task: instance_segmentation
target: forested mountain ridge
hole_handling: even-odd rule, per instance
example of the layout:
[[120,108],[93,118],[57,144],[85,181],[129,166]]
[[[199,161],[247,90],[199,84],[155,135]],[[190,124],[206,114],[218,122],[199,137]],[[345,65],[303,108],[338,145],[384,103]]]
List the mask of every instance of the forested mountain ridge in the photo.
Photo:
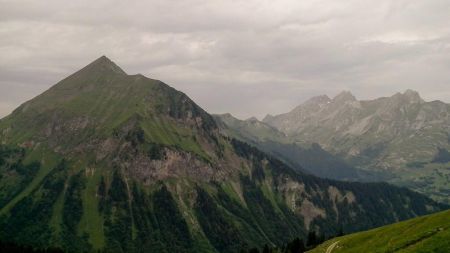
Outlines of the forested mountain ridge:
[[366,178],[369,179],[364,181],[375,181],[376,175],[367,176],[367,171],[358,170],[341,158],[324,150],[317,143],[307,144],[299,144],[293,141],[285,134],[271,126],[254,118],[244,120],[240,120],[234,117],[230,114],[214,115],[214,116],[221,130],[225,135],[233,137],[248,143],[282,160],[293,168],[305,172],[324,178],[343,180],[362,181]]
[[313,230],[328,235],[336,234],[340,229],[350,232],[378,226],[440,210],[445,207],[417,193],[385,184],[348,183],[322,179],[295,171],[279,160],[237,140],[222,135],[214,119],[184,94],[159,81],[139,75],[128,75],[106,57],[101,57],[81,70],[58,83],[47,91],[17,108],[13,113],[0,121],[0,241],[28,245],[38,248],[55,247],[74,252],[94,251],[119,252],[235,252],[241,249],[267,244],[280,245]]

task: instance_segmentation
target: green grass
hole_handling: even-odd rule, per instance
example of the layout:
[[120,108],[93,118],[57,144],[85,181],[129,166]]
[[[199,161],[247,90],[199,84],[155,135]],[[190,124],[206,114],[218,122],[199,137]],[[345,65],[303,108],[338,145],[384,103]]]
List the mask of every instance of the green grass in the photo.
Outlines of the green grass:
[[202,253],[213,253],[218,251],[211,245],[211,244],[208,240],[203,234],[199,232],[196,232],[192,234],[194,241],[193,249],[195,252]]
[[95,168],[94,174],[86,173],[87,180],[86,187],[83,192],[83,215],[80,222],[79,227],[79,232],[85,232],[89,234],[89,242],[93,245],[94,249],[98,249],[102,248],[105,244],[105,240],[103,230],[103,218],[98,210],[98,198],[96,197],[97,191],[97,187],[100,182],[101,174],[98,168]]
[[442,212],[430,215],[424,216],[366,231],[335,238],[326,242],[309,252],[314,253],[326,252],[327,248],[334,242],[338,242],[332,253],[349,253],[372,252],[376,253],[389,252],[399,252],[403,253],[416,252],[450,252],[450,210]]
[[233,188],[233,184],[239,184],[239,182],[235,182],[231,181],[230,182],[222,183],[221,186],[224,192],[232,199],[238,203],[243,204],[241,205],[245,206],[245,202],[243,202],[241,198],[237,192],[236,193],[234,186]]
[[44,149],[37,149],[30,153],[24,162],[26,164],[35,161],[41,161],[41,165],[40,169],[29,185],[9,202],[9,203],[0,210],[0,214],[4,214],[8,212],[12,207],[25,197],[29,195],[42,181],[48,174],[52,169],[56,167],[60,160],[58,156],[51,152]]
[[188,179],[176,180],[178,181],[173,180],[165,181],[166,185],[170,190],[178,207],[184,218],[191,234],[193,238],[193,251],[196,252],[203,253],[217,252],[208,240],[206,236],[202,230],[196,218],[194,209],[191,207],[189,202],[194,201],[190,195],[191,195],[195,188],[196,184]]
[[397,173],[399,177],[392,180],[391,183],[409,188],[430,197],[435,200],[443,203],[450,204],[450,163],[445,164],[433,163],[429,163],[417,168],[410,168],[406,170],[402,170],[401,173]]
[[277,198],[274,194],[271,188],[272,187],[268,181],[267,177],[266,179],[263,180],[260,186],[259,186],[263,194],[271,203],[276,210],[277,212],[281,214],[282,212],[279,208],[276,198]]
[[141,126],[145,133],[151,141],[161,144],[169,146],[175,146],[180,148],[186,151],[192,152],[207,160],[210,159],[203,149],[191,136],[195,136],[190,128],[184,128],[176,126],[176,124],[167,122],[167,121],[158,117],[153,117],[149,120],[145,121]]
[[59,196],[53,207],[53,213],[52,217],[50,221],[50,225],[54,230],[54,234],[58,234],[57,235],[61,234],[62,231],[61,226],[63,220],[62,217],[64,202],[65,191],[62,191]]

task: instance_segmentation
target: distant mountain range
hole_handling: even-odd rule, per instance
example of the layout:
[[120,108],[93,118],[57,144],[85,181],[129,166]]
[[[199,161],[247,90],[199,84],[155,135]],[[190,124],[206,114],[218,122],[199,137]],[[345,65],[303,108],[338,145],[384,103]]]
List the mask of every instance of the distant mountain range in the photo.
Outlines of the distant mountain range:
[[408,90],[389,97],[365,101],[358,101],[350,92],[343,92],[331,99],[326,96],[315,97],[311,99],[287,113],[275,116],[266,116],[263,121],[298,141],[305,142],[315,142],[332,153],[341,155],[361,167],[382,170],[397,170],[410,167],[411,164],[419,162],[430,162],[435,158],[439,148],[448,150],[450,146],[449,140],[450,128],[450,105],[439,101],[425,102],[416,91]]
[[[291,168],[297,161],[287,164],[226,133],[234,130],[218,125],[217,121],[185,95],[162,82],[139,75],[129,75],[106,57],[100,58],[58,83],[42,94],[18,107],[12,114],[0,120],[0,241],[41,248],[56,247],[73,252],[99,251],[110,252],[236,252],[242,249],[268,244],[280,246],[296,237],[305,237],[309,230],[328,236],[334,235],[342,229],[346,232],[358,231],[434,212],[447,207],[415,192],[383,183],[351,183],[319,178]],[[255,122],[249,121],[272,139],[285,138],[285,134]],[[342,160],[314,145],[310,154],[323,153],[347,166]]]
[[273,127],[263,122],[259,121],[255,118],[251,118],[246,120],[240,120],[234,117],[230,114],[214,115],[214,116],[224,134],[248,143],[282,160],[293,168],[299,171],[315,175],[320,177],[340,180],[359,181],[374,181],[377,177],[374,175],[368,175],[369,172],[357,169],[338,156],[332,154],[324,150],[317,143],[307,144],[299,144],[293,141],[285,134]]
[[[268,115],[260,122],[232,120],[226,115],[220,116],[221,120],[234,130],[233,136],[257,142],[259,147],[285,158],[286,161],[295,161],[310,172],[318,176],[339,179],[366,181],[383,180],[419,191],[440,201],[450,203],[450,105],[440,101],[425,102],[416,91],[408,90],[406,92],[373,100],[359,101],[349,92],[343,92],[332,99],[324,95],[312,98],[287,113],[274,116]],[[321,154],[310,156],[323,163],[318,164],[306,161],[302,152],[320,149]],[[263,127],[271,130],[262,132]],[[331,161],[324,165],[323,161]],[[330,154],[334,159],[330,160]]]

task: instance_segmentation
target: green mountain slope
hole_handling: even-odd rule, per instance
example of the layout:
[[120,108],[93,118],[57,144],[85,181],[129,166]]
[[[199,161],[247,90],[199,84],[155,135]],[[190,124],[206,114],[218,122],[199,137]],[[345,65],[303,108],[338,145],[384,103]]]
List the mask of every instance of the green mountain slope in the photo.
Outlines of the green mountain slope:
[[[168,86],[160,81],[149,79],[141,75],[127,75],[106,57],[102,57],[81,70],[65,79],[34,99],[22,105],[11,114],[0,122],[0,126],[4,129],[2,135],[2,143],[24,144],[27,140],[37,143],[43,141],[63,151],[74,152],[73,149],[79,149],[85,152],[89,145],[94,146],[96,140],[113,135],[121,135],[120,130],[131,128],[138,126],[149,135],[154,142],[166,145],[177,145],[187,150],[200,152],[200,148],[192,139],[193,135],[207,133],[214,125],[213,118],[194,103],[185,95]],[[34,145],[32,142],[26,145]]]
[[269,125],[256,119],[241,120],[234,118],[231,114],[213,115],[224,134],[251,144],[264,151],[275,156],[294,168],[323,178],[342,180],[362,181],[367,178],[373,181],[378,178],[374,175],[367,176],[368,172],[358,170],[348,163],[339,157],[324,150],[318,144],[304,145],[294,142],[288,136]]
[[445,207],[417,193],[385,184],[346,183],[322,179],[297,172],[278,160],[246,144],[222,135],[214,119],[184,94],[159,81],[139,75],[128,75],[106,57],[102,57],[58,83],[47,91],[22,105],[0,122],[0,241],[42,248],[53,246],[76,252],[91,251],[122,252],[235,252],[241,249],[266,244],[279,246],[297,236],[304,237],[308,231],[315,230],[327,235],[334,235],[341,227],[347,232],[357,231],[398,221],[440,210]]
[[[403,253],[412,252],[416,253],[421,252],[450,252],[450,211],[445,211],[439,213],[425,216],[363,232],[348,235],[327,241],[313,250],[308,251],[312,253],[328,252],[338,253],[355,252],[399,252]],[[330,248],[334,249],[328,251],[326,250]]]
[[326,96],[315,97],[287,113],[274,116],[268,115],[263,121],[287,135],[290,140],[297,143],[317,143],[327,151],[343,158],[353,166],[370,172],[368,176],[372,174],[385,174],[385,179],[392,183],[411,188],[441,201],[449,202],[449,161],[446,155],[450,149],[450,105],[439,101],[425,102],[416,91],[409,90],[403,93],[398,93],[390,97],[384,97],[373,100],[359,101],[350,92],[343,92],[331,99]]

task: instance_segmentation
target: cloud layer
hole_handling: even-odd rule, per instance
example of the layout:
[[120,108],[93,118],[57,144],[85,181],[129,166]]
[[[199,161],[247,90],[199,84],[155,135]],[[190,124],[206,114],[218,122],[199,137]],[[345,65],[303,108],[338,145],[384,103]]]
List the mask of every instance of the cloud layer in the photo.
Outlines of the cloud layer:
[[306,0],[302,1],[292,0],[269,1],[261,0],[237,0],[105,1],[63,1],[57,0],[35,1],[0,0],[0,102],[0,116],[4,116],[20,104],[48,88],[59,80],[102,55],[106,55],[130,74],[139,73],[161,80],[186,93],[211,113],[229,112],[241,118],[286,112],[309,97],[320,94],[334,95],[342,90],[351,90],[358,98],[365,99],[388,95],[408,89],[418,90],[426,100],[450,101],[450,1],[446,0]]

